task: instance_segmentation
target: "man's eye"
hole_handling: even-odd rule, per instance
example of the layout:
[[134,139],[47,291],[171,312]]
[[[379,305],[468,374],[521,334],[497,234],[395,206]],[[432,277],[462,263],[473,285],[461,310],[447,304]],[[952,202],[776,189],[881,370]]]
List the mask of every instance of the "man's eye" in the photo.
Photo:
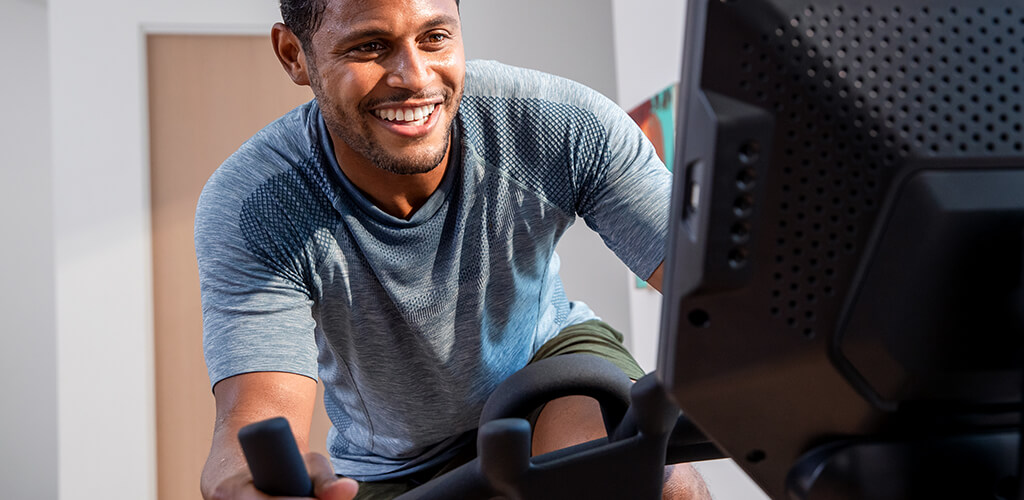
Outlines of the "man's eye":
[[385,47],[381,43],[377,42],[370,42],[357,46],[354,50],[358,52],[378,52],[383,51]]
[[438,44],[443,42],[449,38],[441,33],[429,34],[426,40],[429,43]]

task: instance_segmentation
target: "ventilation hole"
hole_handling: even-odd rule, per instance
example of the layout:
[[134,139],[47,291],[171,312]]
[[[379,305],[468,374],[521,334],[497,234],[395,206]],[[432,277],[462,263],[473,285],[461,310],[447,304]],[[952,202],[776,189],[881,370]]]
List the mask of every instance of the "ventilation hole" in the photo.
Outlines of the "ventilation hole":
[[754,449],[747,453],[745,458],[748,462],[756,464],[762,462],[766,459],[766,453],[762,450],[758,449]]
[[752,214],[754,205],[753,198],[748,195],[738,196],[734,201],[733,208],[734,214],[738,217],[748,217]]
[[[857,8],[837,7],[793,10],[773,35],[742,45],[745,55],[732,82],[745,80],[747,101],[763,100],[776,108],[777,129],[786,139],[778,154],[787,161],[781,168],[781,194],[774,207],[788,217],[778,223],[774,261],[779,287],[797,283],[814,288],[813,294],[805,292],[800,298],[814,296],[822,304],[836,293],[828,285],[838,272],[855,265],[856,253],[884,193],[903,160],[916,157],[1019,155],[1024,148],[1022,137],[1021,49],[1024,20],[1012,10],[971,7]],[[740,171],[735,182],[742,192],[750,184]],[[821,281],[795,275],[813,269]],[[747,243],[747,236],[733,236],[736,245]],[[787,316],[803,320],[802,311]],[[760,46],[770,47],[764,53],[755,49]],[[806,312],[817,314],[809,305]]]
[[730,232],[733,243],[740,244],[745,243],[749,241],[751,226],[748,222],[738,222],[733,225]]
[[751,168],[745,168],[740,171],[737,176],[737,186],[740,190],[749,191],[755,187],[756,182],[756,171]]
[[728,257],[728,262],[731,268],[738,269],[745,267],[748,262],[748,251],[742,247],[738,247],[730,250]]
[[693,309],[687,316],[688,319],[692,326],[699,328],[706,328],[710,327],[710,315],[705,311],[701,309]]

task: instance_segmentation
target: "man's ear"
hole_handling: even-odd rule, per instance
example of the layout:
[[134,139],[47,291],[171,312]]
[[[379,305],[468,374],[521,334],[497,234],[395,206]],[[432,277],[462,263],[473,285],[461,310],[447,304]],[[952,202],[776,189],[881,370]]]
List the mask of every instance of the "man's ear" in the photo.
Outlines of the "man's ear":
[[272,28],[271,37],[275,53],[287,73],[295,84],[309,86],[310,82],[306,57],[298,38],[288,27],[281,23],[276,23]]

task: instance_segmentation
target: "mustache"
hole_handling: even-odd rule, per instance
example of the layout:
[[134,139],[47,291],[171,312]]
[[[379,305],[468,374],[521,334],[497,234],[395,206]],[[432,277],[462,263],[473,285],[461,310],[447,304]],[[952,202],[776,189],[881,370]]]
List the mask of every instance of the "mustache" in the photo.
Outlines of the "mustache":
[[447,101],[451,93],[444,90],[434,90],[415,92],[400,92],[388,96],[376,98],[366,101],[364,105],[365,108],[371,108],[382,105],[397,103],[402,103],[411,100],[427,100],[437,98]]

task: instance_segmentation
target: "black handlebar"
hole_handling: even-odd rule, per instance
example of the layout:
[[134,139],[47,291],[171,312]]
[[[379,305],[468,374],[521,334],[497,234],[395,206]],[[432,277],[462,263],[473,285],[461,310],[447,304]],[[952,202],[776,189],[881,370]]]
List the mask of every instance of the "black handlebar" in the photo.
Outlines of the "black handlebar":
[[313,497],[313,485],[287,420],[281,416],[248,425],[239,430],[238,436],[242,449],[250,468],[256,488],[271,496]]

